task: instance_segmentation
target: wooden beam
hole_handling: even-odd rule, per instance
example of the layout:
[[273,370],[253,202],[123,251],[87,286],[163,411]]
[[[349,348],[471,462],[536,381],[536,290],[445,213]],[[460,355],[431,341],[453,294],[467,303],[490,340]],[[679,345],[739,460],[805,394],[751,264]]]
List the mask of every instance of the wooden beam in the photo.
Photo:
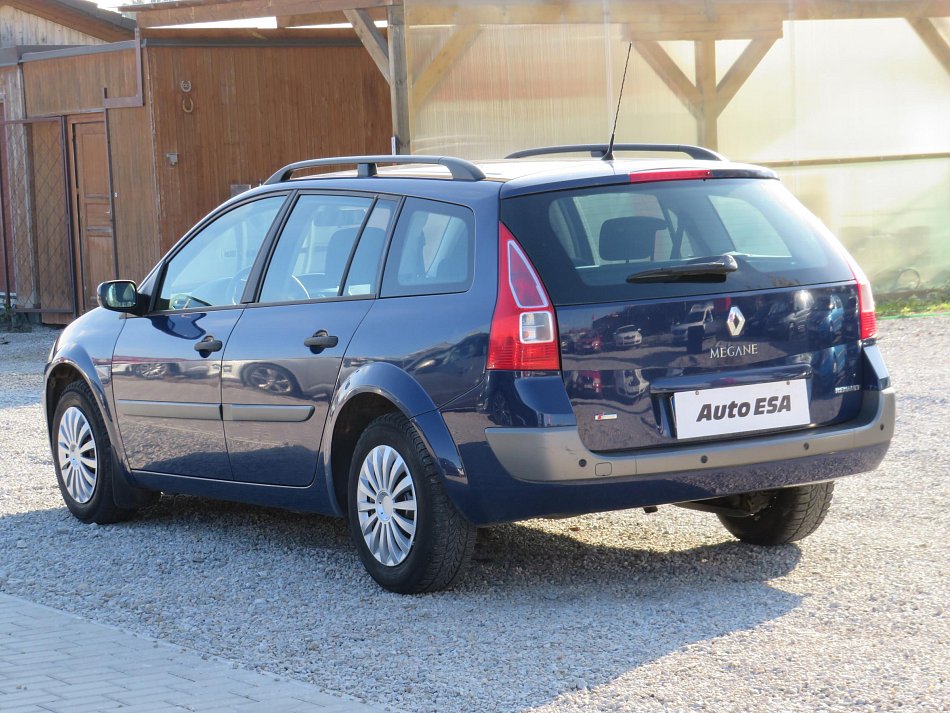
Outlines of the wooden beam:
[[646,41],[633,41],[634,47],[667,86],[683,103],[689,111],[695,115],[702,100],[699,91],[657,41],[648,40]]
[[698,123],[698,141],[700,145],[716,150],[718,146],[718,102],[716,92],[717,88],[716,75],[716,45],[715,40],[703,40],[694,42],[695,52],[695,66],[696,86],[700,96],[700,102],[696,116]]
[[399,154],[411,154],[411,140],[409,94],[407,43],[407,31],[404,8],[401,4],[388,7],[388,28],[387,32],[391,99],[394,153]]
[[[897,18],[918,18],[950,16],[950,0],[797,0],[793,3],[782,0],[628,0],[610,5],[610,22],[632,25],[647,34],[651,28],[663,34],[648,36],[644,39],[693,39],[693,33],[702,32],[712,24],[722,29],[719,40],[754,36],[764,31],[772,32],[785,20]],[[120,11],[135,13],[141,27],[147,27],[270,16],[311,15],[360,8],[377,8],[400,4],[401,0],[172,0],[144,5],[125,5]],[[520,0],[516,2],[492,3],[477,1],[425,5],[411,11],[412,26],[482,24],[604,24],[602,0]]]
[[756,38],[751,41],[740,56],[726,73],[716,87],[716,116],[718,117],[735,96],[739,90],[778,39],[778,36],[768,38]]
[[466,25],[454,29],[431,62],[418,73],[413,82],[412,89],[412,102],[415,107],[421,106],[441,82],[449,71],[474,42],[481,30],[480,26]]
[[389,52],[387,42],[376,26],[369,14],[364,9],[345,9],[343,13],[352,26],[354,30],[387,82],[391,83]]
[[797,0],[793,3],[789,3],[789,19],[873,19],[915,17],[941,17],[950,15],[950,0],[849,0],[845,1],[821,0]]
[[930,19],[924,18],[908,18],[908,21],[918,35],[947,73],[950,74],[950,45]]
[[[297,27],[346,23],[348,21],[341,10],[332,12],[320,12],[277,16],[278,27],[292,28]],[[385,7],[378,8],[362,8],[374,21],[386,19]]]
[[[733,23],[728,30],[730,39],[753,36],[739,33],[742,26],[748,31],[764,29],[764,23],[772,31],[784,20],[858,19],[950,16],[950,0],[794,0],[632,0],[610,3],[609,19],[612,23],[632,25],[645,28],[660,27],[673,33],[676,28],[697,31],[710,23]],[[411,12],[412,26],[482,24],[604,24],[604,8],[602,0],[526,0],[490,3],[478,0],[442,4],[430,3]],[[687,37],[671,37],[668,39],[683,39]]]
[[140,27],[144,28],[265,17],[334,12],[357,8],[380,7],[391,5],[398,0],[200,0],[180,0],[145,6],[125,6],[124,11],[133,12]]
[[899,154],[815,159],[770,161],[762,162],[756,162],[756,164],[772,168],[791,168],[870,163],[915,161],[924,160],[945,160],[950,159],[950,152],[934,152],[932,153]]
[[276,23],[278,29],[293,28],[304,26],[315,25],[344,24],[347,22],[345,17],[341,11],[339,12],[317,13],[297,15],[279,15],[275,16]]
[[54,23],[71,28],[85,34],[108,42],[129,40],[133,38],[135,31],[131,28],[124,28],[120,25],[73,8],[68,5],[41,0],[4,0],[3,4]]

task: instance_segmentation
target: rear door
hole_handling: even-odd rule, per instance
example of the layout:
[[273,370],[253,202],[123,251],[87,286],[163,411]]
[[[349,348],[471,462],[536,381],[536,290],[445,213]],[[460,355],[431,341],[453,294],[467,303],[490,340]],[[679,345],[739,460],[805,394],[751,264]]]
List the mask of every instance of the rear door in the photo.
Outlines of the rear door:
[[323,429],[344,354],[353,335],[371,306],[377,293],[383,249],[398,203],[392,199],[361,195],[306,193],[298,197],[279,236],[265,272],[257,301],[248,306],[232,335],[224,355],[222,389],[224,427],[232,471],[236,481],[289,486],[306,486],[314,479]]
[[[515,197],[503,200],[502,217],[535,264],[555,304],[562,347],[562,370],[584,444],[595,451],[614,451],[728,438],[852,419],[860,405],[860,349],[857,292],[851,272],[832,236],[775,180],[760,178],[708,178],[703,180],[655,180]],[[732,258],[736,271],[676,278],[672,267]]]

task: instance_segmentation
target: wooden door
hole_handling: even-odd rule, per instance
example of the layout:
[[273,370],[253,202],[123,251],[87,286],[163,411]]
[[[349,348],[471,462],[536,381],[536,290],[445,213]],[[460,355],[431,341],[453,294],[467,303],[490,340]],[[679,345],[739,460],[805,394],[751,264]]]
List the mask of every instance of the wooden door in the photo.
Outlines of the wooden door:
[[75,249],[80,312],[88,311],[97,305],[96,290],[101,282],[116,278],[113,228],[112,224],[108,160],[104,120],[93,118],[74,118],[70,120],[71,156],[71,183],[73,194],[73,230]]

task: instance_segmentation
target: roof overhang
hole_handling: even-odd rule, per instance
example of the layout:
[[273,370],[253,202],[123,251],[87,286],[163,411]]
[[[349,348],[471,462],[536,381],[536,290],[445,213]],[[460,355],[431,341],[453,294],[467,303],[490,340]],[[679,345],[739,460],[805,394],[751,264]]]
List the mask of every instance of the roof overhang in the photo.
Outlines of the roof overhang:
[[5,5],[46,20],[78,31],[82,33],[108,42],[121,41],[132,39],[135,28],[135,21],[112,11],[100,9],[95,3],[84,0],[1,0],[0,5]]

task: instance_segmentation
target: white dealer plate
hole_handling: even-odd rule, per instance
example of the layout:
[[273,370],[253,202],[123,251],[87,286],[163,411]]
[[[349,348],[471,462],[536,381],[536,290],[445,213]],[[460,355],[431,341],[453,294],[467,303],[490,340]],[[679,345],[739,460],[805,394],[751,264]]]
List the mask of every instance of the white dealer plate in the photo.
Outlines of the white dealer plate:
[[678,439],[752,432],[803,425],[810,423],[810,415],[806,379],[717,388],[675,393],[672,398]]

